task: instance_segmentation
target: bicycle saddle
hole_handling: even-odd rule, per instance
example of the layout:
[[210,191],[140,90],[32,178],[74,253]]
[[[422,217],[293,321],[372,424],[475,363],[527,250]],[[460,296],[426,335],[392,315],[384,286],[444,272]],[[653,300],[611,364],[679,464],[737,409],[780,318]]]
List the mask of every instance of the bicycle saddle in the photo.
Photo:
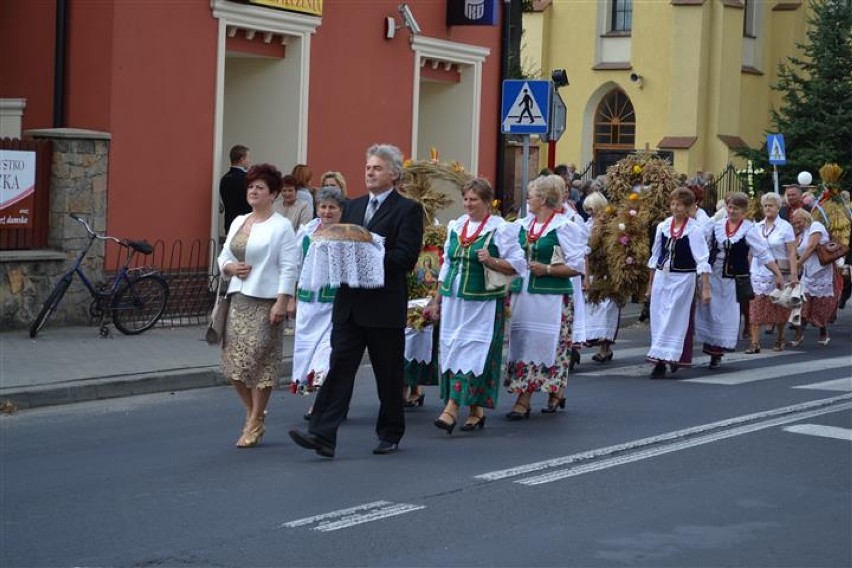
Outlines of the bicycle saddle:
[[139,241],[127,240],[126,245],[136,251],[145,255],[151,254],[153,251],[153,246],[146,241]]

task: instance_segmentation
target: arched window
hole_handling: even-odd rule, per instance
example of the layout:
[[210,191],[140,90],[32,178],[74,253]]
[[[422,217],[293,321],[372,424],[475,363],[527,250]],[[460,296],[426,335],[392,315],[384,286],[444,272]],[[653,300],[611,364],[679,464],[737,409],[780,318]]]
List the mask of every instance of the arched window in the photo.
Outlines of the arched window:
[[595,120],[595,147],[619,148],[628,147],[632,149],[635,144],[635,116],[633,106],[628,96],[620,89],[614,89],[604,97],[597,109]]
[[621,89],[615,88],[604,97],[599,104],[595,113],[594,132],[594,175],[605,174],[608,167],[634,151],[635,147],[635,136],[636,120],[633,106],[628,96]]

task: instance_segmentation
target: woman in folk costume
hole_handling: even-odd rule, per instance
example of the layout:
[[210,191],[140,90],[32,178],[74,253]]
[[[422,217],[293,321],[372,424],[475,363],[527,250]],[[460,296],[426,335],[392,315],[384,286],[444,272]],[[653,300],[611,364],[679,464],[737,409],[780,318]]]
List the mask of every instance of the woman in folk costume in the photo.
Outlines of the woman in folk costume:
[[[655,365],[650,377],[655,380],[666,377],[666,364],[674,372],[680,366],[686,366],[691,363],[692,340],[690,327],[696,284],[696,273],[702,278],[702,303],[709,304],[711,296],[709,253],[702,225],[690,215],[695,199],[694,192],[684,186],[671,191],[671,209],[672,215],[657,225],[648,267],[651,271],[646,297],[650,298],[650,314],[651,346],[646,359]],[[688,356],[683,355],[688,350]]]
[[739,305],[737,301],[736,278],[749,278],[749,252],[762,265],[766,266],[774,275],[776,288],[783,288],[784,280],[779,268],[754,223],[745,219],[749,199],[744,193],[736,192],[725,197],[727,217],[706,227],[706,236],[710,243],[710,262],[712,270],[710,278],[711,301],[707,304],[701,303],[696,310],[696,341],[704,343],[703,351],[711,357],[709,368],[719,368],[724,351],[735,350],[739,325]]
[[[570,369],[580,363],[580,349],[586,341],[586,308],[584,295],[580,292],[583,288],[582,275],[571,276],[572,288],[578,292],[573,295],[574,308],[572,330],[572,344],[570,357]],[[585,221],[578,212],[574,203],[570,198],[569,189],[564,184],[563,178],[563,203],[558,213],[563,215],[570,221],[576,224],[584,234],[585,241],[588,242],[589,235],[586,229]]]
[[[791,311],[772,302],[769,294],[776,289],[773,274],[754,257],[751,268],[751,283],[756,295],[749,305],[749,317],[751,346],[744,352],[751,354],[760,352],[760,327],[765,326],[775,327],[777,333],[773,351],[783,351],[785,344],[785,327]],[[764,215],[764,219],[756,223],[757,230],[781,270],[787,284],[796,284],[798,280],[796,253],[796,237],[792,225],[778,215],[783,201],[779,194],[772,192],[763,195],[760,200]]]
[[[556,212],[561,203],[564,184],[557,175],[536,179],[530,184],[527,198],[529,217],[516,223],[520,231],[520,241],[528,260],[528,274],[522,279],[516,280],[513,287],[507,374],[504,384],[510,393],[519,395],[512,409],[507,415],[508,420],[529,419],[531,395],[539,390],[548,394],[548,402],[542,413],[555,413],[558,407],[565,408],[565,389],[569,372],[572,341],[572,324],[573,306],[571,277],[583,273],[586,242],[583,231],[574,223]],[[579,289],[574,293],[583,294]]]
[[[331,352],[332,309],[337,290],[329,286],[325,286],[317,291],[298,289],[296,297],[296,328],[294,342],[292,383],[291,391],[305,394],[310,394],[320,388],[329,368],[329,359]],[[316,200],[318,218],[311,220],[300,229],[297,236],[300,254],[299,263],[301,267],[314,235],[317,231],[339,223],[346,199],[341,189],[336,187],[323,187],[318,193]],[[310,419],[310,409],[304,418]]]
[[[800,208],[793,213],[791,219],[797,238],[798,264],[801,269],[801,286],[806,299],[802,313],[802,319],[819,329],[819,344],[826,347],[830,341],[827,329],[837,305],[837,298],[835,294],[834,279],[835,264],[831,263],[823,266],[820,262],[816,252],[818,245],[827,243],[829,239],[828,229],[818,221],[813,221],[811,214]],[[796,328],[795,338],[790,344],[796,348],[804,341],[804,324]]]
[[[612,360],[613,356],[612,346],[617,338],[621,310],[617,302],[609,298],[605,298],[598,302],[585,302],[586,318],[585,328],[586,332],[586,344],[598,346],[598,352],[591,357],[595,362],[602,363]],[[586,231],[590,239],[593,231],[602,229],[604,211],[608,205],[608,201],[602,193],[595,191],[587,196],[582,205],[590,217],[586,222]],[[585,287],[591,285],[592,280],[591,275],[587,273],[585,277]],[[589,261],[591,252],[587,247],[586,252]]]
[[427,319],[440,317],[440,337],[441,393],[446,405],[440,416],[434,421],[435,426],[451,434],[457,423],[460,406],[469,406],[468,416],[461,429],[467,432],[485,426],[484,408],[495,408],[501,379],[506,295],[505,287],[491,290],[486,288],[485,268],[509,275],[525,275],[527,262],[519,243],[519,227],[489,213],[494,191],[486,179],[476,178],[466,183],[462,188],[464,215],[449,224],[438,285],[438,292],[423,312]]

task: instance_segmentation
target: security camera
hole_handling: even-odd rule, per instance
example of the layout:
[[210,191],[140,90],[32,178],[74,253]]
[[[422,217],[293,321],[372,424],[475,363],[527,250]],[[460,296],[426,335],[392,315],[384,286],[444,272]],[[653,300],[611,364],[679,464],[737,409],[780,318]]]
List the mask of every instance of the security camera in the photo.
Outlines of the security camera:
[[416,20],[411,10],[407,4],[400,4],[398,8],[399,13],[401,14],[404,20],[406,26],[411,30],[412,34],[417,34],[421,33],[421,29]]

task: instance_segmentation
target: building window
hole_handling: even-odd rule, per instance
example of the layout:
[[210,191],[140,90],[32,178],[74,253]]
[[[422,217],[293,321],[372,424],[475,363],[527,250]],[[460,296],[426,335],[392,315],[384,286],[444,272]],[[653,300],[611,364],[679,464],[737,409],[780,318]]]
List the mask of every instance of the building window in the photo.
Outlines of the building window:
[[635,134],[636,120],[633,106],[628,96],[621,89],[613,89],[600,103],[597,110],[595,120],[595,134],[594,143],[596,148],[607,148],[626,147],[633,148],[635,144]]
[[756,0],[744,0],[744,5],[743,36],[749,38],[753,38],[757,37],[756,22],[756,14],[757,4]]
[[611,15],[611,20],[610,31],[621,32],[628,32],[632,30],[632,0],[612,0],[611,5],[612,10]]

